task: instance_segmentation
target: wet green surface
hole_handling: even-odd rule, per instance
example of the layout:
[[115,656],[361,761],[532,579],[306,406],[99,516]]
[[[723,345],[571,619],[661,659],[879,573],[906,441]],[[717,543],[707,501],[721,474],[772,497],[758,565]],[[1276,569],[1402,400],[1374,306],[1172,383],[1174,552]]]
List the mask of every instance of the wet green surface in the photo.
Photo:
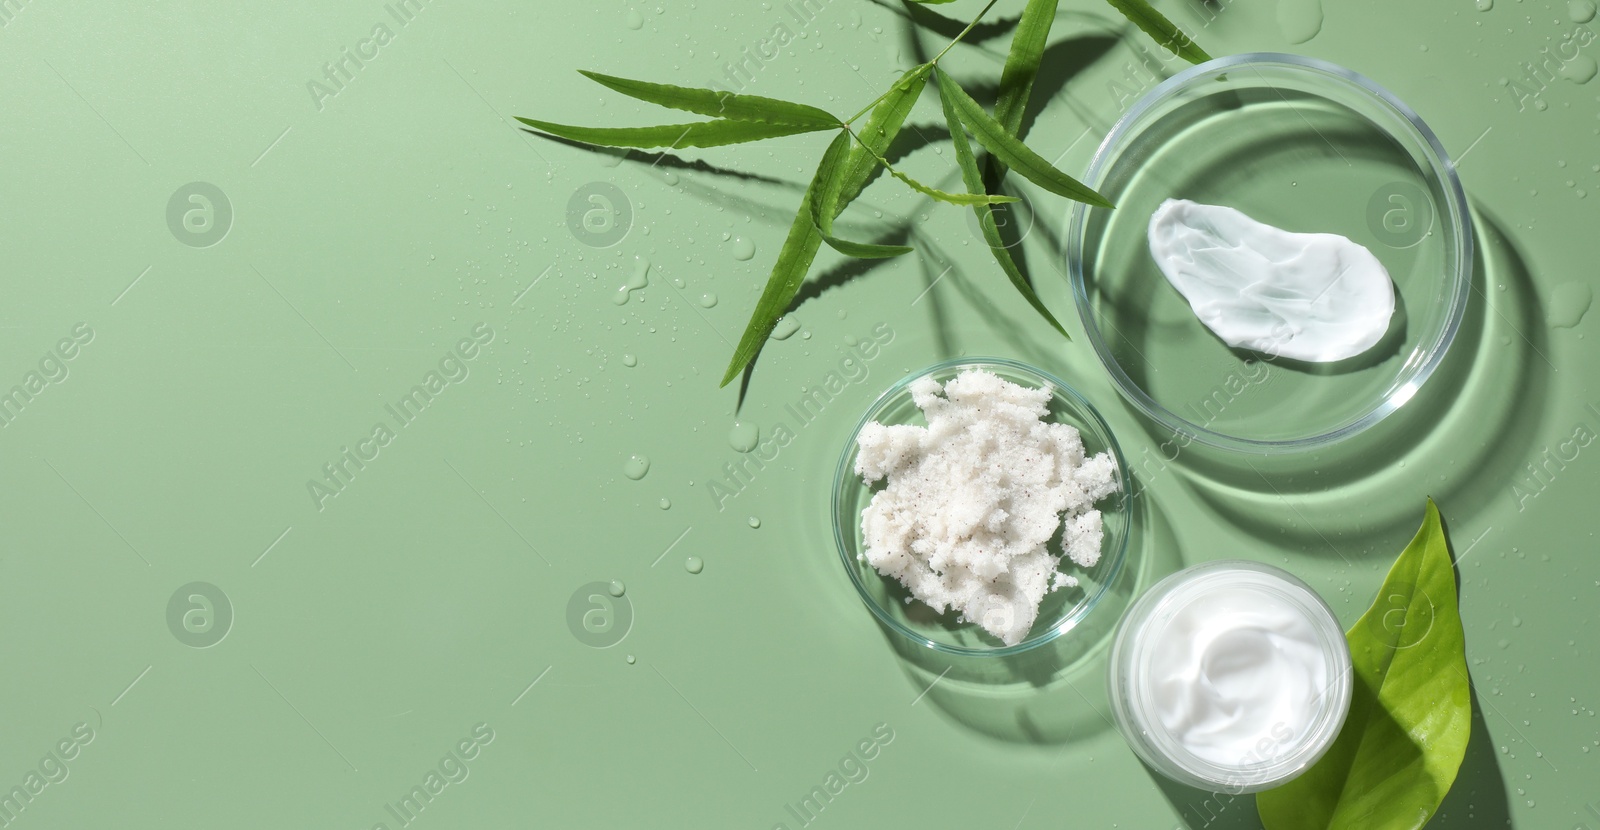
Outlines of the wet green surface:
[[[853,0],[755,4],[724,0],[549,10],[514,3],[282,4],[229,10],[197,3],[113,6],[31,0],[0,11],[7,301],[0,315],[0,387],[28,392],[5,410],[0,606],[6,639],[0,789],[24,788],[16,826],[398,827],[416,802],[413,827],[798,827],[822,787],[821,826],[1253,827],[1253,804],[1157,783],[1107,723],[1101,646],[1090,637],[1030,659],[955,664],[888,639],[856,597],[833,549],[826,488],[843,440],[871,400],[903,373],[958,354],[995,354],[1035,363],[1079,387],[1105,414],[1139,480],[1130,592],[1189,562],[1241,555],[1286,567],[1320,590],[1346,624],[1358,617],[1434,496],[1458,554],[1468,654],[1481,719],[1440,827],[1600,827],[1594,609],[1600,594],[1593,502],[1600,479],[1600,407],[1590,302],[1600,171],[1593,31],[1561,2],[1329,3],[1312,38],[1304,1],[1163,6],[1214,54],[1288,50],[1352,66],[1414,105],[1461,164],[1482,251],[1471,303],[1450,360],[1396,419],[1355,441],[1290,463],[1181,450],[1121,401],[1082,336],[1066,344],[1004,283],[966,215],[880,179],[840,221],[854,239],[911,226],[919,254],[861,269],[824,252],[789,337],[768,344],[737,414],[738,390],[715,387],[827,137],[813,135],[667,157],[603,155],[517,133],[511,115],[614,126],[674,119],[588,84],[573,68],[699,85],[734,76],[747,90],[853,113],[918,58],[899,9]],[[1124,107],[1176,64],[1145,56],[1149,42],[1086,0],[1064,4],[1028,143],[1076,172]],[[1066,203],[1030,189],[1035,219],[1021,246],[1045,302],[1078,334],[1059,250]],[[904,170],[947,190],[959,183],[930,96],[911,117]],[[998,78],[1003,39],[953,50],[947,67],[973,83]],[[756,425],[770,460],[747,466],[734,419]],[[852,343],[882,342],[862,374],[841,369]],[[828,400],[798,419],[789,408],[820,387]],[[962,18],[978,3],[937,7]]]

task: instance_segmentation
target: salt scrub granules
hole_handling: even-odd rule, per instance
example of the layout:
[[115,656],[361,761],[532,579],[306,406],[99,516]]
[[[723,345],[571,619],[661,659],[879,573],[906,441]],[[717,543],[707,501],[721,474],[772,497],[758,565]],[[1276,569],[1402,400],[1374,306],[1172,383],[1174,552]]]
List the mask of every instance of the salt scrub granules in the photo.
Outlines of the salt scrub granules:
[[952,608],[1009,646],[1020,642],[1032,627],[1044,596],[1052,590],[1077,586],[1077,578],[1057,573],[1061,557],[1046,548],[1059,528],[1066,557],[1085,569],[1098,563],[1103,537],[1102,515],[1092,504],[1117,490],[1115,463],[1106,451],[1086,459],[1080,432],[1070,425],[1044,422],[1052,390],[1023,387],[984,370],[968,369],[942,387],[929,377],[914,381],[909,387],[929,426],[868,424],[860,431],[855,471],[868,484],[887,478],[887,484],[863,511],[864,557],[880,574],[898,579],[918,599],[942,613]]

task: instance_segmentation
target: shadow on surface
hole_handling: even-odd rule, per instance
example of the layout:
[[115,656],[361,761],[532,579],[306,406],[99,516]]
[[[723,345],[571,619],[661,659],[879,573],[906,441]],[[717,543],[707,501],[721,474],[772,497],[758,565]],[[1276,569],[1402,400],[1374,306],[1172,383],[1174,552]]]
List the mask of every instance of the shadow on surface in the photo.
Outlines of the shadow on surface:
[[[897,14],[914,28],[919,28],[948,39],[953,39],[967,26],[969,21],[948,17],[919,4],[910,2],[893,3],[886,0],[871,0],[874,4]],[[968,33],[963,42],[976,45],[1009,33],[1017,25],[1020,16],[981,21]]]
[[687,160],[670,153],[596,146],[544,133],[531,128],[523,128],[523,132],[541,139],[591,153],[616,159],[618,164],[625,162],[631,164],[649,167],[699,173],[748,181],[779,185],[799,189],[805,186],[789,180],[740,171],[712,165],[702,160]]
[[1471,685],[1472,731],[1461,768],[1453,785],[1429,826],[1435,828],[1457,828],[1461,830],[1512,827],[1507,786],[1480,702],[1478,690],[1474,681]]

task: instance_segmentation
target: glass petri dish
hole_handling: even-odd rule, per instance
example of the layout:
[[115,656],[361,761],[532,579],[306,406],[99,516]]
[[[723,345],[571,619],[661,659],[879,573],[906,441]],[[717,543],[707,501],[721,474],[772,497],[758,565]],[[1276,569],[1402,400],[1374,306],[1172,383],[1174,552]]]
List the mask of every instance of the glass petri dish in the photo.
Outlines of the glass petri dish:
[[[884,392],[862,417],[846,442],[835,472],[832,501],[834,534],[842,565],[864,603],[884,626],[920,646],[951,654],[1002,656],[1016,654],[1060,638],[1081,624],[1104,598],[1123,566],[1130,528],[1131,500],[1125,460],[1107,424],[1093,406],[1080,394],[1058,378],[1027,364],[1002,358],[978,357],[945,361],[905,376]],[[1083,569],[1065,560],[1061,569],[1079,580],[1078,588],[1062,588],[1046,595],[1036,621],[1023,641],[1008,647],[974,623],[960,621],[955,611],[939,614],[912,596],[897,579],[882,576],[860,556],[865,547],[860,515],[882,483],[869,487],[854,473],[859,433],[870,422],[926,425],[921,410],[915,406],[909,386],[920,378],[929,377],[942,384],[971,368],[983,369],[1019,385],[1052,389],[1048,419],[1078,428],[1087,455],[1109,452],[1115,464],[1118,491],[1097,503],[1105,524],[1101,558],[1093,568]],[[1052,541],[1052,550],[1059,552],[1059,537]]]
[[[1301,450],[1340,441],[1374,425],[1409,401],[1441,361],[1455,334],[1468,297],[1473,259],[1468,206],[1451,162],[1431,130],[1404,103],[1366,78],[1334,64],[1298,56],[1260,53],[1218,59],[1190,68],[1152,89],[1121,118],[1101,144],[1084,179],[1118,206],[1113,210],[1074,204],[1067,233],[1070,276],[1087,337],[1124,397],[1163,428],[1212,446],[1260,454]],[[1149,252],[1146,229],[1152,212],[1169,197],[1234,207],[1259,221],[1291,231],[1339,233],[1370,249],[1384,265],[1396,287],[1396,311],[1385,339],[1362,355],[1334,363],[1305,363],[1230,347],[1205,327],[1160,271]]]

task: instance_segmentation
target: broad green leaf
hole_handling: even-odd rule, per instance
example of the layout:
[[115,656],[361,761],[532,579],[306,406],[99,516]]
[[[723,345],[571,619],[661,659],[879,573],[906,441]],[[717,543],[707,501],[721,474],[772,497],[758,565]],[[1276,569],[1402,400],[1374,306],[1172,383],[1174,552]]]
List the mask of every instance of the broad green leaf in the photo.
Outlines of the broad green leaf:
[[872,109],[867,121],[860,130],[858,143],[851,147],[841,179],[841,191],[829,209],[836,216],[858,196],[867,183],[881,158],[888,152],[888,148],[903,126],[905,120],[925,87],[932,64],[923,64],[906,72]]
[[[1022,14],[1011,42],[1006,62],[1002,70],[994,114],[994,118],[1009,135],[1018,136],[1030,95],[1040,67],[1050,31],[1056,15],[1059,0],[1029,0]],[[1006,164],[991,154],[989,158],[989,175],[986,179],[992,189],[998,186],[1006,172]]]
[[1258,811],[1267,830],[1383,830],[1421,827],[1434,814],[1454,781],[1465,754],[1471,727],[1470,691],[1452,558],[1436,505],[1429,498],[1423,526],[1389,571],[1375,603],[1347,633],[1354,673],[1351,706],[1342,731],[1326,755],[1301,777],[1257,796]]
[[1006,203],[1021,201],[1015,197],[999,195],[990,195],[982,192],[958,194],[946,192],[924,184],[895,169],[883,156],[873,153],[874,158],[893,176],[917,191],[940,201],[958,205],[969,205]]
[[519,117],[518,121],[539,130],[562,138],[595,145],[646,149],[659,148],[713,147],[817,131],[832,126],[772,124],[748,121],[720,120],[682,124],[621,128],[593,128],[565,125]]
[[[1071,339],[1064,328],[1038,297],[1013,260],[994,222],[991,207],[985,203],[973,206],[985,240],[994,258],[1013,285],[1029,304],[1066,338]],[[965,184],[970,191],[983,192],[982,176],[956,111],[954,100],[957,85],[941,72],[936,77],[942,107],[954,145],[954,153],[961,169]]]
[[1178,27],[1144,0],[1106,0],[1122,15],[1165,48],[1194,64],[1212,60],[1210,56]]
[[833,217],[826,205],[832,200],[836,201],[845,156],[852,145],[850,136],[843,129],[826,151],[815,177],[821,186],[811,188],[807,199],[811,212],[811,218],[822,240],[839,253],[858,258],[875,259],[895,257],[913,251],[909,246],[865,244],[841,239],[833,235]]
[[1097,192],[1056,168],[1049,162],[1027,147],[993,118],[957,84],[942,73],[939,78],[940,96],[961,120],[949,124],[952,132],[962,132],[961,125],[966,124],[977,140],[997,158],[1040,187],[1070,199],[1108,208],[1114,206]]
[[581,74],[613,90],[637,99],[671,108],[724,119],[827,128],[840,126],[841,120],[825,111],[808,105],[764,97],[707,89],[684,87],[623,78],[579,69]]

